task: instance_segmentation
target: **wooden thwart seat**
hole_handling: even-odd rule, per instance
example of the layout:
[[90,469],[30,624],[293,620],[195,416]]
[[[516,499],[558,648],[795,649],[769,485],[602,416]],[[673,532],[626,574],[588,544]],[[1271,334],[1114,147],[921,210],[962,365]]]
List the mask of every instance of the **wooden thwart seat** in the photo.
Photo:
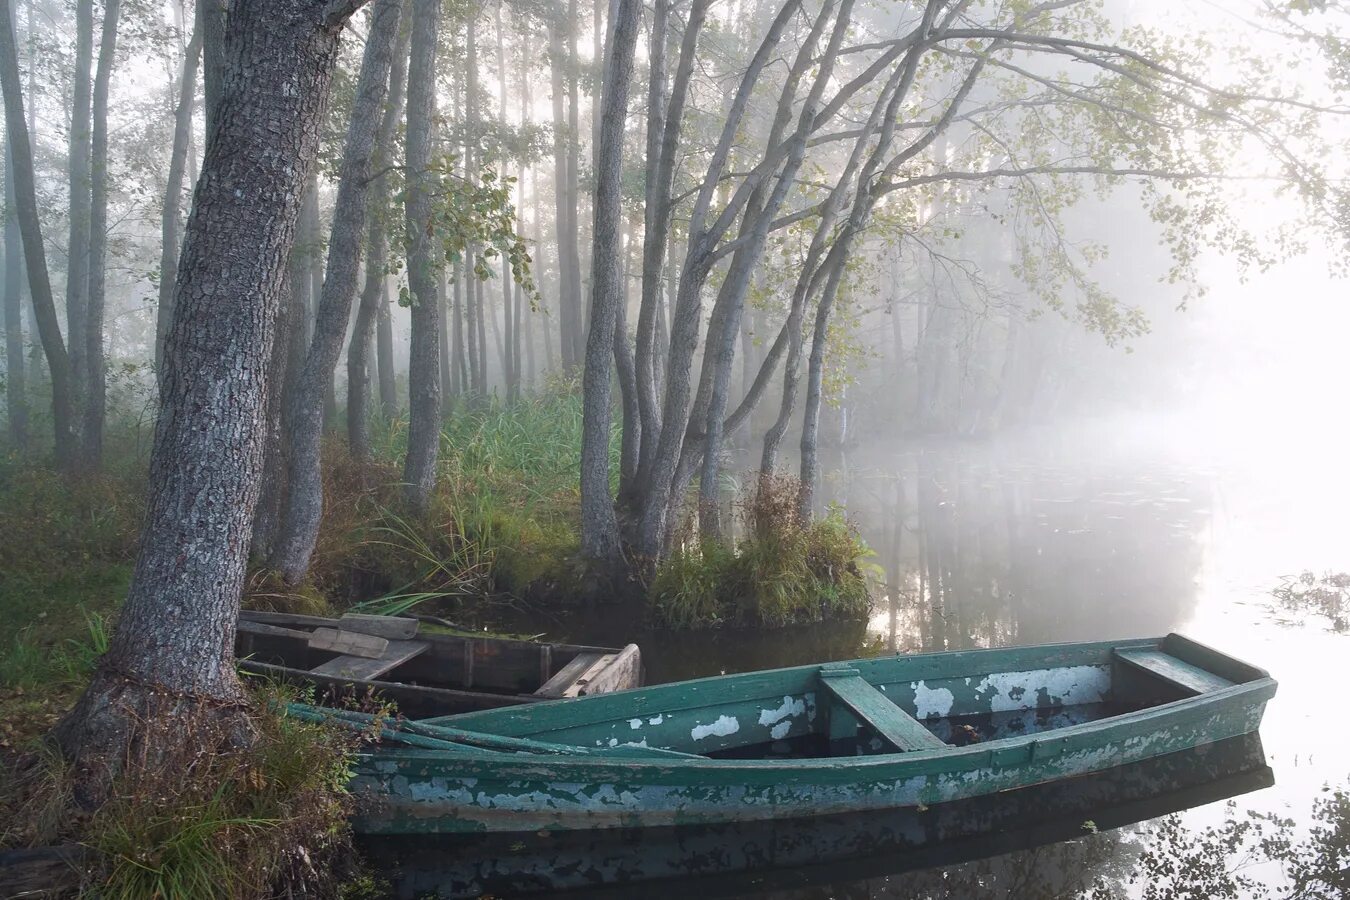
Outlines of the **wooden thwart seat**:
[[1229,680],[1172,656],[1160,650],[1144,648],[1117,649],[1113,652],[1117,659],[1135,668],[1165,681],[1191,694],[1203,694],[1231,687],[1234,683]]
[[380,656],[373,658],[351,655],[339,656],[310,670],[313,674],[335,678],[369,680],[376,678],[427,650],[430,645],[424,641],[396,640],[387,640],[387,647]]
[[830,738],[848,737],[855,733],[858,723],[864,724],[875,730],[881,738],[899,751],[906,752],[946,748],[946,744],[930,732],[918,721],[903,711],[881,692],[861,677],[857,670],[850,667],[822,666],[819,673],[821,687],[832,699],[830,710]]

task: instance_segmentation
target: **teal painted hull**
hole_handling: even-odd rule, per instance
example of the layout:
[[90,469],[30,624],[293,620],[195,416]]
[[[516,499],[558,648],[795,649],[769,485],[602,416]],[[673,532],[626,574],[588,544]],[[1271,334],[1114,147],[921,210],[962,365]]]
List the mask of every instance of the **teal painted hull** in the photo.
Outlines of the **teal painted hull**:
[[[1277,684],[1263,671],[1176,636],[1161,639],[920,655],[855,661],[846,668],[812,666],[675,683],[595,697],[426,720],[421,731],[448,739],[453,749],[380,748],[360,758],[350,787],[359,798],[355,828],[365,834],[508,832],[712,824],[929,806],[1097,772],[1255,732]],[[954,734],[961,722],[989,722],[1021,721],[1026,734],[991,730],[992,739],[955,747],[928,735]],[[828,739],[829,755],[774,759],[773,748]],[[1071,724],[1074,710],[1100,709],[1105,704],[1131,711]],[[859,691],[837,689],[839,672],[853,687],[886,699],[879,704],[851,703]],[[918,729],[919,749],[896,751]],[[490,746],[464,746],[465,736]]]

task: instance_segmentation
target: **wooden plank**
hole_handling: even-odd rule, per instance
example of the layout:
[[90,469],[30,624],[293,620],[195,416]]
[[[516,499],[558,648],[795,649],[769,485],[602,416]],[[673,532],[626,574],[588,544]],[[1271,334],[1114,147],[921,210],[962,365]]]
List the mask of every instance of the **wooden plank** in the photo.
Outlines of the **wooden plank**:
[[577,681],[578,696],[606,693],[641,686],[641,657],[639,647],[635,644],[629,644],[617,654],[606,654],[601,658],[605,665],[597,669],[593,669]]
[[821,685],[834,699],[865,724],[876,730],[881,737],[902,752],[939,749],[947,748],[946,744],[931,733],[919,722],[904,712],[864,679],[854,669],[822,667],[820,673]]
[[386,641],[387,648],[384,654],[377,658],[365,658],[353,655],[340,656],[310,670],[315,675],[357,680],[368,680],[376,678],[428,649],[430,644],[422,641]]
[[389,646],[389,641],[381,637],[353,632],[340,631],[334,628],[317,628],[308,639],[308,647],[338,653],[343,655],[375,659],[384,655]]
[[1136,649],[1115,650],[1115,656],[1124,662],[1193,694],[1203,694],[1234,686],[1232,681],[1176,658],[1160,650]]
[[343,614],[338,621],[338,628],[343,631],[363,633],[396,640],[407,640],[416,637],[420,623],[416,619],[392,616],[353,614]]
[[589,670],[606,655],[598,652],[580,652],[534,693],[540,696],[560,698],[566,696],[566,691],[573,686]]
[[312,632],[284,627],[240,618],[236,626],[238,632],[262,636],[284,637],[306,641],[310,639]]

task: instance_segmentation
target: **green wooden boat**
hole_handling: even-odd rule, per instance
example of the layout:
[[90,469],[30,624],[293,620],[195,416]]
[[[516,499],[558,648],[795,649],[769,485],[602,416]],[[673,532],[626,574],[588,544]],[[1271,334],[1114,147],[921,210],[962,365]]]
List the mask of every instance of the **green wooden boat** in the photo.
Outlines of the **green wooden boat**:
[[[707,678],[581,698],[422,720],[386,730],[387,741],[358,760],[351,788],[360,798],[354,827],[362,834],[509,832],[711,824],[928,806],[1092,773],[1254,732],[1277,685],[1267,672],[1173,633],[1163,638],[885,657]],[[296,714],[357,722],[358,715],[302,708]]]

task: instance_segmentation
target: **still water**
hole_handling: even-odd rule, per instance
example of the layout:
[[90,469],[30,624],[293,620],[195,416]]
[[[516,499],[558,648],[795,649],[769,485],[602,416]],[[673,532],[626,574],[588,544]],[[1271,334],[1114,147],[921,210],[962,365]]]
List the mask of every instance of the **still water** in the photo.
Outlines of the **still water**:
[[[884,583],[871,620],[767,633],[662,634],[609,610],[546,621],[549,639],[605,644],[641,643],[649,683],[866,655],[1148,636],[1177,631],[1268,669],[1281,684],[1267,711],[1260,739],[1114,774],[1073,787],[1032,792],[914,822],[890,819],[777,826],[773,834],[650,834],[564,846],[548,841],[465,847],[456,866],[442,847],[417,864],[415,848],[403,848],[407,869],[444,868],[438,883],[464,894],[594,886],[605,896],[890,897],[1341,896],[1350,875],[1346,810],[1314,807],[1350,780],[1350,719],[1344,715],[1350,637],[1334,610],[1287,608],[1271,592],[1300,572],[1350,571],[1350,543],[1344,539],[1350,489],[1340,447],[1315,441],[1205,441],[1177,422],[1183,440],[1130,440],[1131,427],[1118,422],[1072,432],[1027,432],[987,442],[927,444],[872,443],[836,453],[823,495],[846,510],[872,548]],[[1291,868],[1257,846],[1264,835],[1279,847],[1309,839],[1320,842],[1315,852],[1273,852],[1302,860]],[[611,885],[616,879],[718,872],[724,874],[631,887]],[[1296,880],[1318,866],[1331,875],[1309,886]],[[509,627],[515,617],[505,610],[490,625]],[[537,632],[544,611],[528,611]]]

